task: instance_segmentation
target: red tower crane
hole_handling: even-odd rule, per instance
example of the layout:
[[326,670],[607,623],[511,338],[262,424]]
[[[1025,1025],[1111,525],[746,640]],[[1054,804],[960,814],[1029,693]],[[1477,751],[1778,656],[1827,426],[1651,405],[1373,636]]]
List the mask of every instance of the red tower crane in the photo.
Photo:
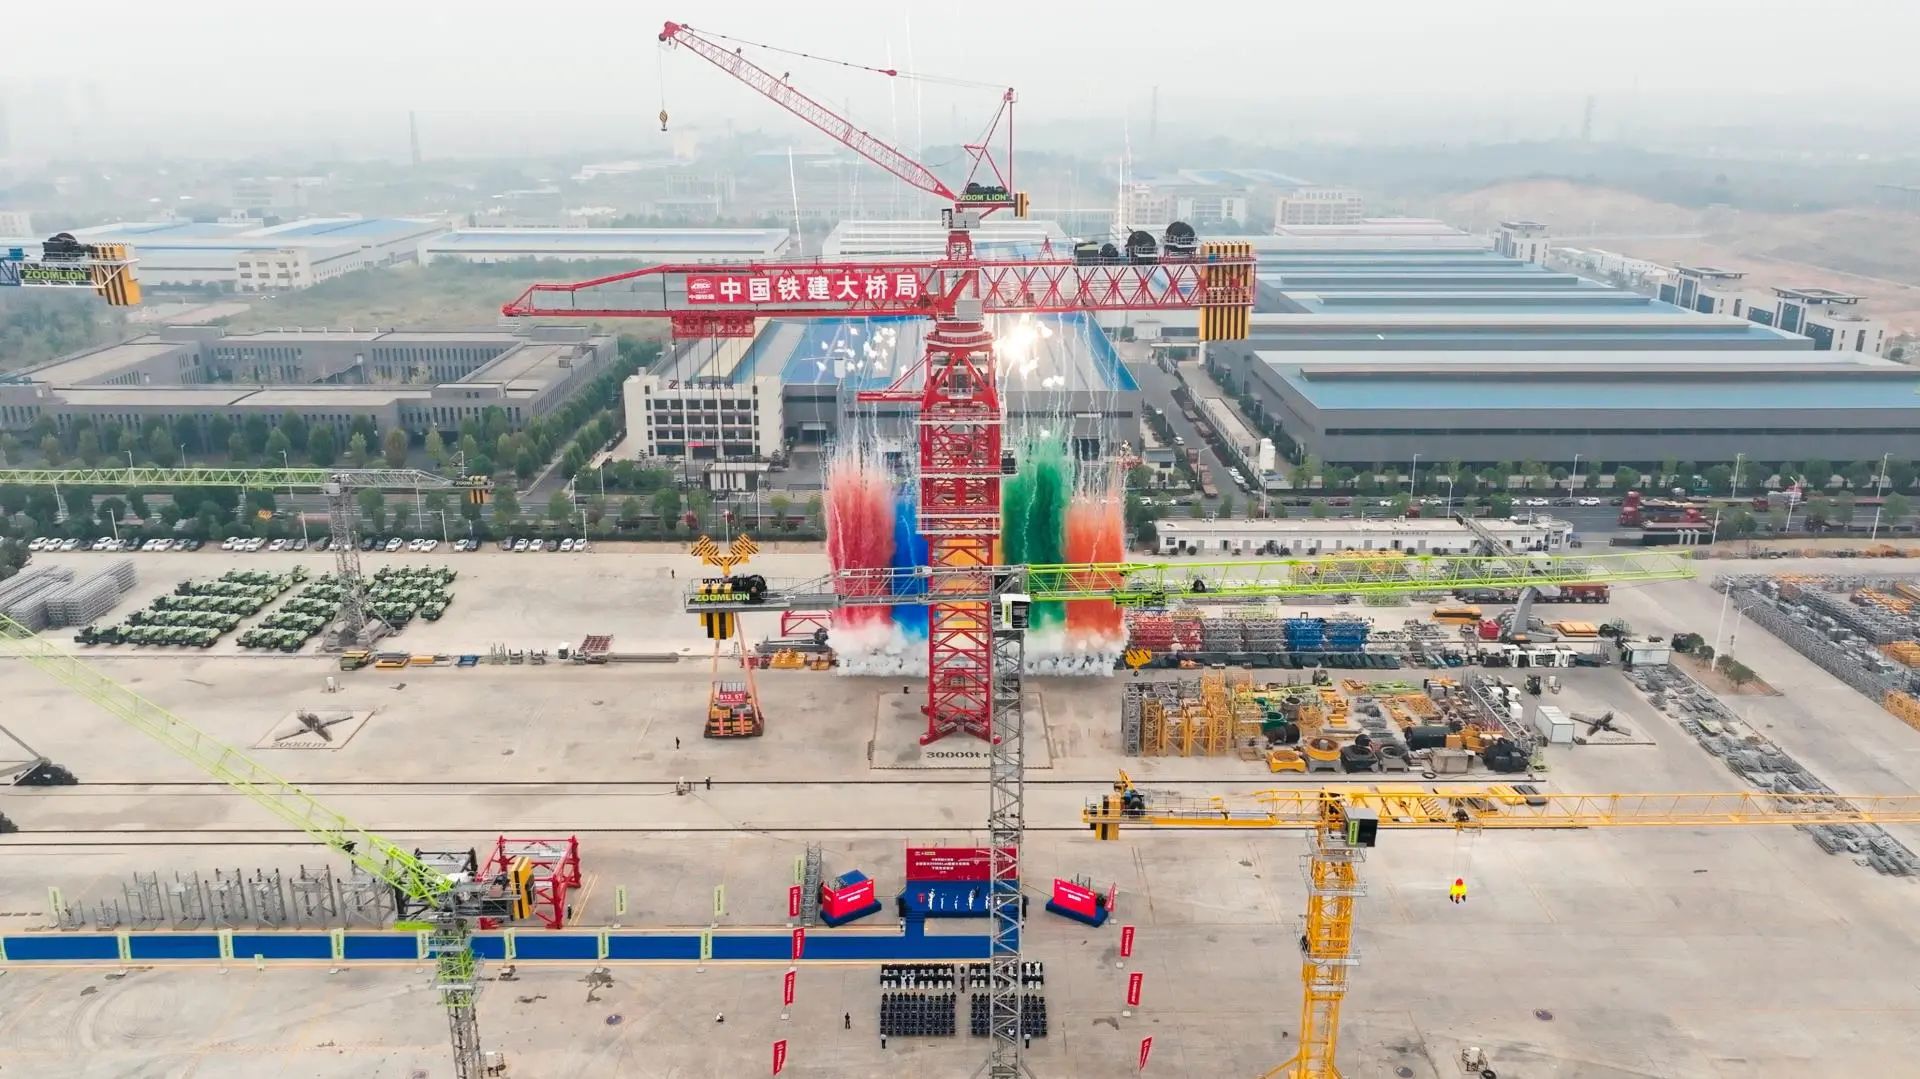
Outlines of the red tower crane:
[[659,41],[690,50],[898,178],[943,200],[944,253],[931,260],[893,259],[859,263],[771,262],[732,266],[660,265],[570,284],[537,284],[501,309],[509,317],[665,318],[675,337],[752,337],[758,319],[920,314],[933,319],[923,355],[884,389],[858,392],[857,401],[918,404],[919,524],[929,546],[929,683],[923,744],[959,731],[992,740],[992,614],[994,543],[1001,529],[1003,421],[989,313],[1199,309],[1202,339],[1244,339],[1253,297],[1253,258],[1249,243],[1179,243],[1171,250],[1084,259],[1047,257],[984,260],[976,257],[972,235],[984,216],[1005,208],[1025,217],[1027,196],[1012,190],[1012,108],[1017,95],[1006,89],[983,139],[966,147],[971,167],[958,193],[923,164],[794,88],[787,80],[684,24],[667,22]]

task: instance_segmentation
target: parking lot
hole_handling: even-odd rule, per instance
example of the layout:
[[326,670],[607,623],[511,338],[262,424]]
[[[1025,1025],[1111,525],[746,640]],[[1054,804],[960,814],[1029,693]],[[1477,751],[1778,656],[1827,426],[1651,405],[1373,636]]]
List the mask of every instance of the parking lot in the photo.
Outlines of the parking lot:
[[[360,539],[359,549],[366,552],[409,553],[472,552],[489,547],[505,552],[528,552],[585,553],[593,548],[585,538],[507,537],[495,542],[464,538],[445,543],[434,538],[371,537]],[[191,552],[209,548],[209,543],[193,538],[136,540],[103,538],[93,541],[38,536],[28,542],[28,551],[36,553],[148,553]],[[259,552],[276,553],[325,552],[331,550],[331,541],[327,536],[310,541],[303,538],[269,540],[257,537],[231,537],[209,549],[242,553]]]

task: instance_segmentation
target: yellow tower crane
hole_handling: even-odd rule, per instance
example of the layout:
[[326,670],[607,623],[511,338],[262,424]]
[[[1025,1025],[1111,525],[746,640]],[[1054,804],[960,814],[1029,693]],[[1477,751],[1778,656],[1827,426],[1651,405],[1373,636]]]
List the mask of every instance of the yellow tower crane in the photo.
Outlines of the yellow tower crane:
[[1336,1061],[1340,1012],[1352,969],[1355,902],[1365,892],[1358,868],[1382,828],[1442,830],[1646,827],[1780,826],[1786,825],[1920,823],[1920,795],[1871,795],[1730,793],[1538,793],[1506,785],[1297,787],[1256,792],[1241,802],[1215,796],[1198,798],[1141,789],[1122,771],[1111,792],[1085,806],[1082,817],[1100,840],[1116,840],[1122,827],[1299,829],[1310,832],[1302,968],[1303,996],[1297,1051],[1289,1060],[1266,1073],[1263,1079],[1342,1079]]

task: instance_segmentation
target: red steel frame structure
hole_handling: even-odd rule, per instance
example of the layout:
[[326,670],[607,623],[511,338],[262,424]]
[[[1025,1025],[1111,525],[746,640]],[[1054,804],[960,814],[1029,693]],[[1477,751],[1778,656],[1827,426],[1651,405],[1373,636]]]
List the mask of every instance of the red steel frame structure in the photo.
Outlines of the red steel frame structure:
[[[920,526],[929,546],[929,683],[923,744],[961,730],[987,740],[993,738],[991,597],[995,542],[1000,533],[1003,421],[989,314],[1212,308],[1250,310],[1253,259],[1245,244],[1162,258],[1155,262],[1082,264],[1071,258],[977,259],[971,233],[986,214],[1026,203],[1012,188],[1012,89],[1006,90],[981,142],[965,146],[971,162],[969,181],[958,194],[921,163],[866,132],[742,55],[679,23],[667,22],[660,42],[687,48],[903,181],[946,201],[947,242],[942,256],[929,261],[750,263],[735,266],[661,265],[573,283],[534,285],[501,309],[508,317],[667,318],[675,338],[752,337],[760,319],[922,315],[935,320],[922,357],[884,390],[859,392],[856,401],[917,404]],[[856,277],[883,287],[812,292],[776,286],[824,275],[842,283]],[[716,278],[733,278],[734,294],[722,297],[701,291]],[[993,145],[1004,129],[1004,170]],[[971,182],[975,175],[992,177],[984,188]]]
[[579,843],[576,835],[562,838],[521,838],[499,837],[482,868],[480,879],[484,881],[508,872],[518,859],[526,858],[532,867],[531,886],[532,913],[548,929],[563,929],[568,913],[568,893],[582,884]]

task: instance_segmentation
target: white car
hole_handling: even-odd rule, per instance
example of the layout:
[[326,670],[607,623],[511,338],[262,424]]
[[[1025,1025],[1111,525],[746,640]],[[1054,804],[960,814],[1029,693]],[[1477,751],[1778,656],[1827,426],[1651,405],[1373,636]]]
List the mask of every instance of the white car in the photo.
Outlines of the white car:
[[562,552],[572,552],[575,548],[575,540],[571,537],[562,539],[559,550]]
[[283,538],[276,538],[270,542],[268,549],[273,552],[279,552],[286,550],[286,540]]
[[60,551],[74,551],[80,548],[81,541],[76,538],[69,538],[60,545]]
[[1601,506],[1601,499],[1593,496],[1585,496],[1577,499],[1577,505],[1585,507]]
[[522,538],[513,541],[512,550],[515,552],[526,552],[529,548],[529,540]]
[[386,543],[384,549],[389,553],[399,551],[403,545],[403,541],[398,537],[392,537]]
[[1530,507],[1542,507],[1550,504],[1548,499],[1541,497],[1531,497],[1524,500],[1523,504]]
[[262,550],[266,543],[265,539],[258,537],[254,537],[247,540],[245,549],[250,552],[256,552]]

